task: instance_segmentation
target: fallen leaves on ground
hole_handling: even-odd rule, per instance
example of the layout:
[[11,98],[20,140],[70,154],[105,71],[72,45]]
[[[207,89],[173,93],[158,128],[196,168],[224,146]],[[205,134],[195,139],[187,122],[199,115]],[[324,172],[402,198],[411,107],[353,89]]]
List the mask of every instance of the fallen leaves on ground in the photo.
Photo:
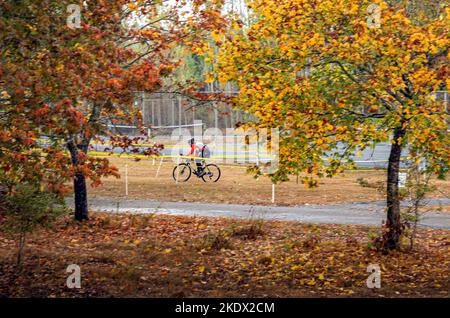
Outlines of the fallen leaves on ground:
[[[10,236],[0,232],[0,297],[131,297],[309,297],[314,296],[393,297],[449,297],[450,240],[448,230],[420,229],[414,251],[402,250],[383,255],[370,247],[370,234],[379,230],[374,227],[342,225],[316,225],[291,222],[157,215],[137,215],[127,214],[111,215],[94,213],[89,221],[79,224],[69,219],[62,220],[51,230],[41,230],[30,236],[26,250],[25,261],[21,272],[17,273],[14,262],[16,243]],[[66,288],[66,267],[75,263],[81,267],[81,289]],[[378,264],[381,269],[381,289],[369,289],[366,284],[368,264]]]

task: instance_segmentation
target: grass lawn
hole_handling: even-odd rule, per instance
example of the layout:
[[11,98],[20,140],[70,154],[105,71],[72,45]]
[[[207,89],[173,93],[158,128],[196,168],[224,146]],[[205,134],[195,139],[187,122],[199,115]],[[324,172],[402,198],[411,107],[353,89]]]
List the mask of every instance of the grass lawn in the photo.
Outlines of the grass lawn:
[[[271,204],[272,188],[270,180],[266,177],[262,177],[257,180],[247,173],[244,166],[233,166],[219,165],[222,170],[222,178],[216,183],[206,183],[194,176],[186,183],[175,184],[172,178],[172,170],[175,164],[171,162],[164,162],[161,166],[158,177],[156,177],[159,162],[158,159],[154,166],[152,160],[142,160],[138,162],[115,157],[110,157],[111,162],[119,169],[122,176],[119,180],[113,177],[103,179],[104,184],[99,188],[90,189],[90,195],[104,197],[125,197],[125,163],[128,163],[129,198],[172,201],[209,202],[266,205]],[[370,183],[385,182],[385,170],[372,170],[370,171],[349,171],[345,174],[331,179],[327,178],[321,180],[318,188],[308,189],[293,177],[291,181],[276,185],[276,205],[292,206],[307,204],[322,204],[384,200],[383,196],[374,188],[363,187],[357,182],[357,178],[366,178]],[[444,181],[434,180],[433,183],[437,185],[438,190],[430,194],[430,197],[450,197],[450,181]]]
[[[450,285],[450,243],[448,230],[419,229],[416,248],[412,251],[404,250],[382,255],[370,246],[370,233],[375,233],[377,229],[363,226],[313,225],[290,222],[250,220],[246,221],[216,218],[121,214],[115,215],[93,213],[89,221],[77,225],[70,217],[61,219],[52,230],[39,230],[29,237],[22,271],[17,274],[15,264],[16,242],[5,233],[0,233],[0,297],[222,297],[307,297],[316,296],[339,297],[449,297]],[[74,290],[66,288],[66,267],[71,264],[78,264],[81,269],[81,289]],[[369,289],[366,285],[368,264],[378,264],[381,269],[381,289]]]

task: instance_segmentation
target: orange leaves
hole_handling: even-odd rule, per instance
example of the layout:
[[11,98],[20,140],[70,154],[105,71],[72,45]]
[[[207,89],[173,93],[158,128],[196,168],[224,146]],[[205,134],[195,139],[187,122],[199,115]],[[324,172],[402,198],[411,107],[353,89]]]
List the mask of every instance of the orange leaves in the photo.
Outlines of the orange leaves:
[[130,11],[135,11],[138,7],[139,6],[135,3],[130,2],[130,3],[127,4],[128,9],[132,10]]
[[46,116],[49,112],[50,110],[47,104],[44,105],[44,106],[38,109],[34,112],[34,115],[39,118],[40,117]]
[[116,78],[111,78],[107,80],[107,86],[108,86],[114,90],[120,91],[123,87],[124,89],[124,81],[122,79]]
[[[220,12],[221,3],[208,1],[208,6],[204,6],[205,1],[196,1],[196,8],[189,8],[189,19],[184,19],[181,14],[190,4],[178,1],[164,9],[164,14],[158,14],[159,7],[147,1],[102,1],[82,13],[82,29],[69,29],[66,25],[66,15],[60,13],[65,10],[64,4],[52,5],[46,3],[39,6],[23,3],[12,6],[7,2],[0,4],[0,12],[7,6],[12,15],[0,17],[1,30],[0,38],[9,40],[4,48],[0,68],[2,80],[0,86],[0,108],[11,114],[6,123],[1,123],[0,131],[13,132],[16,127],[21,130],[54,136],[56,141],[43,150],[48,154],[52,151],[65,149],[65,140],[75,138],[78,145],[100,135],[107,134],[106,126],[102,124],[115,117],[123,124],[139,121],[139,113],[133,99],[136,92],[154,92],[161,87],[164,77],[169,77],[180,64],[173,57],[173,48],[188,42],[194,47],[204,45],[203,41],[212,31],[219,32],[225,27]],[[98,176],[118,173],[103,163],[91,163],[79,169],[93,179],[95,185],[99,185]],[[44,162],[51,172],[66,178],[72,172],[48,156]],[[17,143],[13,146],[25,151],[33,145]],[[10,158],[0,157],[0,167],[7,165]],[[25,16],[33,16],[36,22],[30,22]],[[134,11],[130,20],[127,11]],[[144,154],[155,153],[154,148]],[[16,166],[18,172],[24,170]]]
[[139,30],[139,34],[146,38],[150,40],[159,40],[164,36],[157,30],[149,29]]

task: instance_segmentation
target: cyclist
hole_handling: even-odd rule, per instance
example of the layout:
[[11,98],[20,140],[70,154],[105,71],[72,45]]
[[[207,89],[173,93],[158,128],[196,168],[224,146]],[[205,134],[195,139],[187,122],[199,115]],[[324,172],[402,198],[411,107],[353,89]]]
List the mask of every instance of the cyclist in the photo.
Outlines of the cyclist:
[[[185,156],[189,156],[200,157],[202,150],[202,148],[198,145],[195,143],[195,139],[193,138],[191,138],[188,142],[191,147],[190,152]],[[194,171],[194,174],[198,175],[199,177],[203,176],[204,173],[202,165],[202,160],[200,159],[195,159],[196,164],[197,168],[197,172]]]

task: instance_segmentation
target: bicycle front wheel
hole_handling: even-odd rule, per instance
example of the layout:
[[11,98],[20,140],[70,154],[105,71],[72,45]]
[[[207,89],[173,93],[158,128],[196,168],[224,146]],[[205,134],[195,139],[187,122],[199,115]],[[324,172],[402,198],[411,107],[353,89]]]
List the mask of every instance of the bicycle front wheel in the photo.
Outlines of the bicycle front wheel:
[[173,172],[173,176],[174,180],[180,182],[184,182],[188,181],[191,176],[192,172],[190,167],[188,164],[182,163],[174,167]]
[[209,164],[205,166],[204,171],[205,172],[202,178],[204,182],[217,182],[219,179],[221,175],[221,172],[218,166],[214,164]]

